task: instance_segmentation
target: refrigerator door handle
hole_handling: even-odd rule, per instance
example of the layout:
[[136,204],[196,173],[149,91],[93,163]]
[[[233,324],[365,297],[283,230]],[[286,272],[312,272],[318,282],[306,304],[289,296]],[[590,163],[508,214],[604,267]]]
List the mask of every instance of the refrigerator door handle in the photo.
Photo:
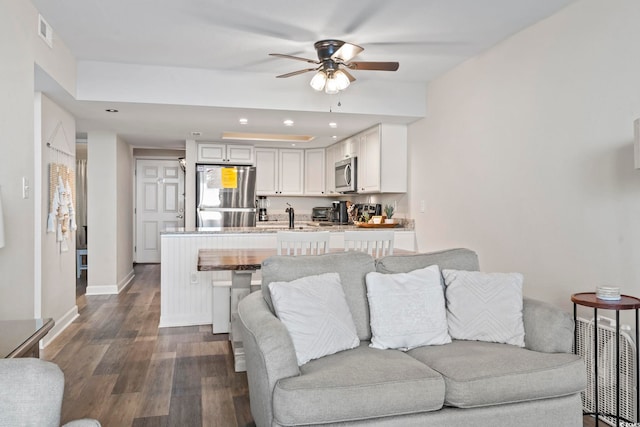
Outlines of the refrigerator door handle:
[[256,212],[256,208],[227,208],[207,207],[198,207],[197,210],[200,211],[207,211],[226,212]]

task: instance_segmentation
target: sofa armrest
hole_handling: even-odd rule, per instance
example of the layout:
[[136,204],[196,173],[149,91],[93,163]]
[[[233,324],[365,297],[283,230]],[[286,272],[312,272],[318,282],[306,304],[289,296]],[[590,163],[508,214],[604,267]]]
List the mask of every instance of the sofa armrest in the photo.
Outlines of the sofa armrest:
[[238,306],[238,316],[240,323],[247,370],[247,377],[249,385],[251,411],[257,426],[271,426],[273,417],[272,408],[273,391],[276,384],[280,379],[300,375],[295,352],[291,338],[285,326],[270,310],[261,292],[254,292],[241,300]]
[[548,303],[529,298],[524,298],[523,303],[523,316],[525,332],[525,348],[536,351],[551,353],[571,353],[572,349],[574,328],[574,322],[570,314]]

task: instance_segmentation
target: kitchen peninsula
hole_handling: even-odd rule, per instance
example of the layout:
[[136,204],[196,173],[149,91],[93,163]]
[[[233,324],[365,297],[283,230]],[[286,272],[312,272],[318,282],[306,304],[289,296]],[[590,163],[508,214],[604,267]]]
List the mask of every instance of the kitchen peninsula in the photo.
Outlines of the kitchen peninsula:
[[[230,298],[242,298],[243,294],[231,294],[231,271],[198,271],[198,250],[203,249],[276,249],[276,235],[278,230],[289,230],[286,222],[274,222],[261,223],[256,227],[233,227],[217,228],[177,229],[161,233],[161,306],[160,327],[171,327],[213,324],[213,333],[229,333],[230,306],[236,306],[230,303]],[[305,222],[295,223],[295,231],[302,232],[324,230],[330,231],[330,248],[342,248],[344,244],[343,231],[357,229],[357,227],[349,225],[315,226]],[[394,227],[394,248],[412,251],[416,250],[415,237],[413,227]],[[260,284],[260,272],[255,272],[251,283]]]

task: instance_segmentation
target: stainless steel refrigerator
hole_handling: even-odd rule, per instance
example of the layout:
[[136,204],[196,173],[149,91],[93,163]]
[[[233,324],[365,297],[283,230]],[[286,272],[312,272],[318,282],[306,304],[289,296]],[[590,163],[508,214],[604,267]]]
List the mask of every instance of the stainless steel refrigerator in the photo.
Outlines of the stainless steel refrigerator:
[[252,227],[256,225],[255,188],[256,184],[256,168],[252,166],[230,166],[197,164],[196,169],[196,227]]

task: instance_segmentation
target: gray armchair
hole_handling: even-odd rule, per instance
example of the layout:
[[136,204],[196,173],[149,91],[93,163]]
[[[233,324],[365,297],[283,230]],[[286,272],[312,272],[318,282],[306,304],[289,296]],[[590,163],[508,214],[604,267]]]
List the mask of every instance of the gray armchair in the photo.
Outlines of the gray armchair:
[[[31,427],[59,427],[64,387],[64,375],[58,366],[53,363],[33,358],[0,359],[0,427]],[[96,420],[90,419],[84,419],[69,422],[63,427],[100,427],[100,423]]]

